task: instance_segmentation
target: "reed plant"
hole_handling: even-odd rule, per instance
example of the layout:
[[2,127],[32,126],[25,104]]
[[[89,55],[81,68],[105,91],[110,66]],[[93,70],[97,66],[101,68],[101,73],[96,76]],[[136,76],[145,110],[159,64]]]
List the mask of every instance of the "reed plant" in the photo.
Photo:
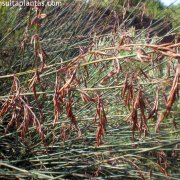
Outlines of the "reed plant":
[[[179,179],[179,119],[179,81],[180,65],[178,60],[180,60],[178,36],[175,32],[179,27],[173,28],[163,36],[148,36],[156,26],[152,25],[142,29],[137,29],[131,26],[133,19],[132,15],[125,16],[121,24],[115,11],[94,6],[85,2],[78,2],[70,1],[59,7],[54,8],[46,7],[33,7],[27,12],[28,16],[21,28],[24,28],[24,33],[21,37],[18,55],[12,65],[12,71],[8,71],[2,68],[0,79],[1,83],[0,106],[0,178],[5,179],[174,179]],[[163,38],[170,35],[174,36],[173,42],[161,43]],[[0,42],[5,43],[6,37]],[[160,22],[157,27],[162,27]]]

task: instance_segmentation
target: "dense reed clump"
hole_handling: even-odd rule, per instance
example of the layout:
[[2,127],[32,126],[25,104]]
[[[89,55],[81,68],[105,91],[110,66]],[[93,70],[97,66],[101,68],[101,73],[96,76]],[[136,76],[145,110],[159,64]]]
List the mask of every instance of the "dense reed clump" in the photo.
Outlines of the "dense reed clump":
[[154,179],[178,179],[179,157],[179,81],[180,65],[178,61],[180,57],[178,51],[180,44],[175,34],[172,42],[162,43],[163,38],[173,33],[173,28],[164,36],[159,37],[154,35],[149,36],[150,28],[158,28],[154,25],[141,29],[131,27],[133,19],[129,14],[119,25],[120,20],[115,11],[105,10],[101,7],[95,11],[93,6],[86,3],[77,3],[73,1],[57,8],[32,7],[27,11],[29,15],[26,22],[22,27],[26,30],[20,41],[19,53],[12,66],[12,72],[3,69],[0,78],[3,85],[0,98],[0,141],[0,151],[1,165],[0,177],[8,179],[22,178],[45,179]]

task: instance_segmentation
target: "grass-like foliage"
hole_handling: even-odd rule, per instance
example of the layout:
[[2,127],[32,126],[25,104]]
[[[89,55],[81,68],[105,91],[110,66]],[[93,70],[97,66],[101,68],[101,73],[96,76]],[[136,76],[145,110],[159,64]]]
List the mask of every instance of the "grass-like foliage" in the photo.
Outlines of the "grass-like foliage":
[[[8,67],[2,66],[0,74],[0,161],[0,178],[5,179],[168,179],[179,180],[179,125],[180,110],[179,103],[179,92],[180,56],[178,52],[180,45],[178,41],[177,26],[172,30],[170,25],[167,33],[162,19],[144,23],[148,19],[143,13],[138,11],[138,7],[143,4],[136,5],[132,11],[124,11],[122,15],[113,9],[95,6],[91,3],[70,1],[65,3],[60,7],[31,7],[23,11],[25,14],[23,19],[18,19],[19,32],[24,31],[20,36],[16,36],[14,44],[17,48],[14,53],[15,57]],[[8,33],[0,41],[3,48],[10,42],[11,33]],[[12,10],[18,14],[19,9],[13,8]],[[18,22],[13,21],[11,27]],[[159,32],[164,35],[159,37]],[[126,3],[122,7],[126,9]],[[162,42],[166,37],[166,43]]]

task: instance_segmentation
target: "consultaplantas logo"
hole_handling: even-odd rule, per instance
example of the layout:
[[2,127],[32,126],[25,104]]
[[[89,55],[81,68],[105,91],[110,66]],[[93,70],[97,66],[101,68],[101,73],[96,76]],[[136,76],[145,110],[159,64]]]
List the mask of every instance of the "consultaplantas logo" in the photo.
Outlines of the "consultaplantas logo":
[[15,1],[12,0],[8,1],[0,1],[0,6],[20,6],[18,7],[27,6],[60,6],[61,4],[60,0],[59,2],[51,0],[42,1],[38,0],[34,1],[35,0],[21,0]]

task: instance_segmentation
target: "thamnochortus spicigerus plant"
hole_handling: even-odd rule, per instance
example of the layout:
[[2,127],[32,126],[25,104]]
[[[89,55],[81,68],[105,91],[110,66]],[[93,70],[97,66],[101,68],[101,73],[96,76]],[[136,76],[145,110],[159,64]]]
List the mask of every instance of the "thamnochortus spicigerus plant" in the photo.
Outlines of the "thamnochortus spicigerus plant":
[[147,40],[145,33],[131,28],[127,30],[118,29],[110,33],[99,35],[95,34],[91,36],[92,43],[85,48],[78,45],[79,51],[78,55],[71,59],[64,59],[60,62],[54,64],[48,60],[48,55],[41,39],[42,22],[47,18],[43,8],[36,8],[27,27],[32,29],[33,35],[28,41],[27,30],[20,46],[24,53],[24,57],[28,58],[28,52],[24,52],[27,43],[32,43],[34,55],[34,68],[25,72],[21,72],[1,76],[0,78],[12,84],[7,95],[0,96],[1,138],[0,146],[4,149],[0,151],[2,160],[0,164],[1,168],[0,177],[15,178],[26,177],[48,179],[94,179],[152,179],[156,178],[169,179],[178,179],[179,156],[178,151],[180,141],[178,136],[179,130],[178,93],[180,66],[178,60],[180,56],[177,52],[180,46],[179,42],[161,44],[154,40],[155,36]]

